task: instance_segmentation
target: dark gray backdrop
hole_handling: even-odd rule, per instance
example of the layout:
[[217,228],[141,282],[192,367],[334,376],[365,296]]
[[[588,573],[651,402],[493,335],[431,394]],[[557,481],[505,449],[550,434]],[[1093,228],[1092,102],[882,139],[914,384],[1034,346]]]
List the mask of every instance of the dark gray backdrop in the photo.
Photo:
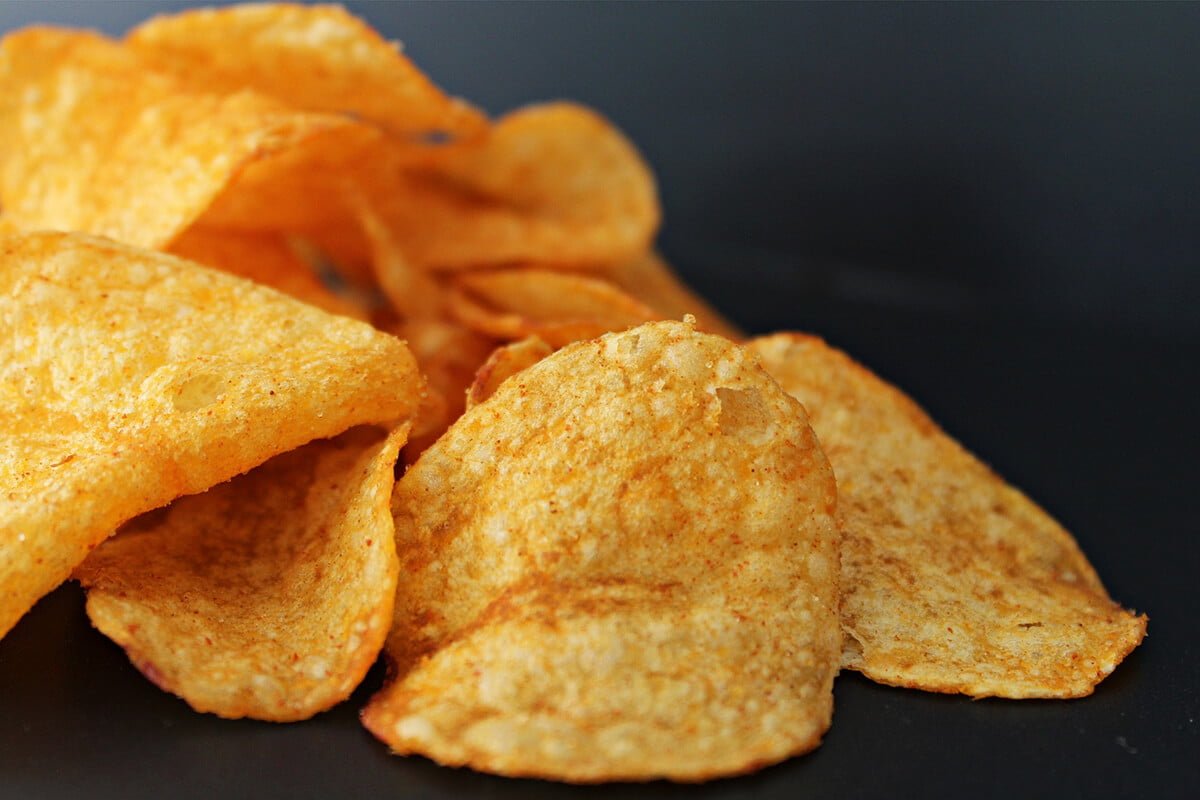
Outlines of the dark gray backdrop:
[[[809,290],[869,303],[1013,309],[1107,326],[1200,334],[1200,146],[1200,5],[701,4],[348,3],[389,36],[401,39],[416,62],[443,86],[497,112],[531,101],[567,97],[594,105],[617,121],[638,143],[659,173],[666,214],[662,245],[703,288],[724,292],[730,277],[789,271]],[[180,7],[184,3],[0,2],[0,30],[39,20],[93,26],[115,34],[156,10]]]

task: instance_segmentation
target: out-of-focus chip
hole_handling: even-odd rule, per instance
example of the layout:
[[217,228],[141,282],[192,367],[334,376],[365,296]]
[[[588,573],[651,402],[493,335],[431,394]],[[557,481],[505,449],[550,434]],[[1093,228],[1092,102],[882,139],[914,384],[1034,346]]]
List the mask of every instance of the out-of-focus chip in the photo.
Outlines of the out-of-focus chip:
[[486,117],[463,101],[446,96],[402,54],[399,44],[386,42],[372,28],[337,5],[262,4],[216,9],[198,9],[152,19],[131,30],[125,41],[142,58],[155,67],[170,72],[189,85],[203,91],[232,92],[248,88],[270,95],[298,108],[351,114],[399,136],[418,138],[435,134],[465,137],[480,133],[487,127]]
[[455,279],[449,299],[449,308],[458,320],[469,327],[498,339],[514,340],[537,335],[555,348],[571,342],[629,328],[659,318],[655,311],[604,280],[583,275],[534,269],[514,269],[494,272],[465,274]]
[[532,366],[553,353],[554,349],[540,338],[533,336],[522,340],[497,348],[477,372],[474,380],[467,393],[467,410],[489,399],[504,381]]
[[445,291],[435,278],[414,265],[402,251],[393,234],[383,223],[368,202],[360,195],[357,199],[358,223],[370,244],[371,267],[380,288],[394,310],[407,322],[438,319],[443,316]]
[[407,341],[438,400],[425,405],[405,451],[405,461],[410,462],[435,440],[463,413],[466,403],[466,393],[473,381],[476,372],[498,344],[496,340],[450,322],[428,319],[418,319],[399,325],[396,333]]
[[407,255],[417,265],[449,270],[508,265],[523,262],[597,268],[646,250],[658,228],[660,213],[653,175],[630,142],[604,119],[589,109],[565,102],[519,109],[499,120],[479,145],[455,148],[427,169],[408,171],[404,188],[397,189],[387,182],[375,198],[383,221],[395,232]]
[[796,333],[757,339],[748,345],[785,389],[803,402],[838,477],[840,515],[845,535],[842,552],[842,620],[847,636],[843,665],[884,683],[934,691],[1017,698],[1086,696],[1142,640],[1147,622],[1114,604],[1070,534],[1029,499],[1001,479],[939,429],[909,398],[819,339]]
[[276,289],[327,311],[364,320],[368,318],[367,311],[328,289],[281,235],[270,233],[254,233],[222,230],[193,226],[171,244],[170,252],[183,258],[244,277]]
[[0,43],[0,202],[12,224],[23,229],[67,229],[100,234],[139,246],[163,248],[200,216],[232,179],[255,160],[267,158],[317,135],[357,125],[347,118],[292,110],[269,98],[251,92],[223,95],[184,92],[173,80],[147,71],[133,55],[100,35],[35,27],[9,35]]
[[243,279],[174,258],[83,235],[46,233],[0,238],[0,411],[7,429],[0,441],[0,636],[40,597],[64,580],[91,549],[133,516],[217,484],[313,439],[333,436],[356,424],[400,422],[415,412],[423,388],[414,360],[402,342],[363,323],[330,314]]
[[181,696],[195,709],[230,718],[249,717],[274,721],[302,720],[348,697],[377,657],[390,624],[398,570],[390,505],[395,460],[407,433],[403,428],[389,438],[371,429],[354,429],[333,440],[323,440],[279,456],[232,481],[175,502],[165,513],[137,519],[90,555],[74,574],[88,589],[87,611],[94,625],[126,650],[133,664],[161,688]]
[[367,727],[395,750],[508,775],[531,775],[578,782],[656,778],[701,780],[754,769],[815,747],[829,723],[841,636],[837,620],[837,543],[834,477],[799,404],[785,394],[748,353],[723,339],[696,333],[687,324],[664,322],[572,345],[535,365],[462,417],[399,481],[392,500],[401,568],[395,622],[385,649],[394,661],[395,680],[373,699],[362,716]]
[[737,341],[744,339],[746,335],[706,301],[686,286],[659,254],[649,251],[606,268],[604,275],[633,297],[650,307],[662,318],[678,319],[689,313],[696,318],[698,329]]

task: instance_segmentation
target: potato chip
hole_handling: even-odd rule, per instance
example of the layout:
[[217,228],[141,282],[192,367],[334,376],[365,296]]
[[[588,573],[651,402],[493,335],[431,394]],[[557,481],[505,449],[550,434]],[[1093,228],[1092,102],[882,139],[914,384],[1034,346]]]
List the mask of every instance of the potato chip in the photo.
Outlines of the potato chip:
[[842,529],[842,622],[847,635],[843,664],[883,683],[935,691],[1016,698],[1085,696],[1142,640],[1147,620],[1121,609],[1109,596],[1070,534],[1030,500],[1002,480],[939,429],[909,398],[818,338],[796,334],[781,334],[751,341],[750,346],[781,386],[804,403],[837,475]]
[[248,473],[198,495],[181,498],[152,520],[137,519],[91,554],[74,574],[88,590],[87,611],[94,625],[126,650],[133,664],[159,687],[178,695],[197,710],[229,718],[250,717],[273,721],[303,720],[347,698],[378,656],[391,621],[398,569],[389,500],[394,482],[394,462],[408,432],[403,428],[390,438],[369,429],[357,429],[276,457]]
[[214,268],[223,270],[271,287],[330,312],[364,320],[368,318],[366,310],[339,296],[326,287],[283,237],[277,234],[229,231],[193,226],[171,244],[170,252],[183,258]]
[[432,394],[436,393],[437,399],[426,405],[405,451],[405,460],[410,462],[443,433],[464,411],[466,404],[466,392],[474,380],[475,374],[497,345],[497,341],[452,323],[430,319],[419,319],[399,325],[397,333],[408,342],[422,372],[426,377]]
[[486,130],[487,118],[463,101],[445,95],[403,55],[399,44],[386,42],[375,30],[337,5],[262,4],[213,9],[193,9],[178,14],[156,17],[131,30],[125,41],[146,62],[171,73],[197,90],[224,93],[250,88],[298,108],[349,114],[378,126],[395,135],[416,138],[439,134],[466,138]]
[[444,290],[434,277],[417,268],[405,255],[391,232],[383,223],[368,202],[360,195],[357,199],[358,224],[370,243],[371,267],[380,288],[394,310],[407,321],[439,319],[444,315]]
[[658,229],[660,213],[653,175],[630,142],[596,112],[574,104],[556,103],[521,109],[501,118],[479,145],[455,148],[433,166],[405,173],[405,185],[397,190],[388,180],[374,198],[380,214],[414,264],[453,271],[526,262],[596,268],[646,250]]
[[554,352],[552,347],[535,335],[522,340],[497,348],[476,373],[475,379],[467,393],[466,407],[469,409],[483,402],[494,394],[496,390],[504,381],[537,363]]
[[745,333],[723,316],[706,301],[686,286],[659,254],[649,251],[606,268],[603,274],[630,295],[653,309],[660,317],[678,319],[689,313],[696,318],[698,329],[737,341],[745,339]]
[[513,340],[536,335],[556,348],[584,338],[593,338],[607,332],[623,330],[659,318],[654,311],[606,281],[583,275],[534,269],[515,269],[485,273],[469,273],[456,278],[449,299],[450,312],[464,325],[495,338]]
[[748,771],[815,747],[829,722],[841,635],[837,620],[837,543],[834,478],[800,407],[739,347],[676,322],[663,322],[569,346],[540,362],[465,414],[399,481],[392,500],[402,572],[388,644],[396,678],[365,708],[364,724],[395,750],[493,772],[583,782],[664,777],[691,781]]
[[266,97],[249,92],[221,95],[183,92],[174,81],[146,71],[134,56],[100,35],[34,27],[6,36],[0,46],[0,202],[12,224],[24,229],[67,229],[105,235],[135,245],[163,249],[206,210],[213,200],[246,166],[324,133],[356,124],[338,116],[294,111]]
[[0,441],[0,636],[41,596],[63,581],[90,550],[127,520],[184,494],[199,492],[311,440],[335,435],[356,424],[401,422],[415,411],[423,388],[413,358],[402,342],[361,322],[329,314],[248,281],[170,257],[83,235],[43,233],[0,239],[0,397],[7,433]]

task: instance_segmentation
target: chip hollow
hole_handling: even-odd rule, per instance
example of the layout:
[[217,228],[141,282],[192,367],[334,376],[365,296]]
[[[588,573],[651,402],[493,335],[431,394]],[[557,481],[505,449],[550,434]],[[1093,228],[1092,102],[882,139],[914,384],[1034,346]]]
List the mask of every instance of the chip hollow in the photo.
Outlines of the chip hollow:
[[0,238],[0,341],[6,349],[0,361],[0,412],[7,429],[0,441],[0,635],[7,631],[34,602],[68,577],[89,551],[127,520],[182,495],[199,492],[311,440],[331,436],[359,424],[397,424],[415,413],[423,388],[414,360],[402,341],[355,320],[332,315],[245,280],[171,257],[80,234],[44,233]]
[[302,720],[347,698],[376,659],[390,624],[398,570],[390,505],[396,457],[408,433],[404,427],[388,438],[375,429],[356,428],[332,440],[317,441],[278,456],[248,473],[198,495],[181,498],[151,520],[137,519],[97,549],[74,573],[88,590],[87,613],[95,626],[125,649],[133,663],[163,689],[181,696],[195,709],[230,718],[249,717],[274,721]]

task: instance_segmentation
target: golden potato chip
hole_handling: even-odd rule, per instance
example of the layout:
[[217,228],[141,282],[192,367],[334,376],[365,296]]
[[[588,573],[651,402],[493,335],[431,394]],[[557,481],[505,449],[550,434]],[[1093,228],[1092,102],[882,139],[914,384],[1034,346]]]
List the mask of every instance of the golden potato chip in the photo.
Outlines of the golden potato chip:
[[394,681],[373,699],[362,715],[367,728],[397,751],[493,772],[582,782],[651,779],[702,780],[754,769],[815,747],[830,721],[841,635],[837,620],[837,543],[834,477],[799,406],[743,350],[723,339],[696,333],[686,324],[665,321],[570,346],[529,368],[521,380],[504,382],[490,399],[467,412],[398,482],[392,501],[402,573],[387,650],[394,663]]
[[273,721],[303,720],[347,698],[377,657],[390,624],[398,570],[389,500],[394,482],[394,463],[408,432],[403,427],[390,437],[369,429],[356,429],[278,456],[242,476],[197,495],[182,498],[149,520],[137,519],[91,554],[74,574],[88,590],[87,611],[94,625],[126,650],[133,664],[158,686],[183,698],[195,709],[229,718],[250,717]]
[[221,230],[192,226],[171,244],[170,252],[183,258],[214,268],[223,270],[271,287],[332,313],[366,320],[369,316],[364,309],[326,288],[317,276],[281,235],[270,233],[255,233]]
[[449,309],[462,324],[495,338],[513,340],[536,335],[554,347],[560,347],[571,342],[629,328],[659,318],[652,309],[603,280],[578,274],[532,269],[515,269],[503,271],[465,274],[456,278],[449,296]]
[[79,234],[40,234],[0,238],[0,341],[6,349],[0,360],[0,411],[8,431],[0,441],[0,636],[41,596],[66,579],[89,551],[127,520],[184,494],[198,492],[311,440],[334,435],[356,424],[401,422],[415,412],[422,389],[415,362],[403,343],[358,321],[330,314],[248,281],[174,258]]
[[653,309],[660,317],[678,319],[689,313],[696,318],[698,329],[737,341],[744,340],[745,334],[706,301],[685,285],[660,255],[651,250],[634,258],[621,261],[605,270],[604,275],[630,295]]
[[221,95],[183,92],[173,80],[146,71],[136,58],[114,43],[95,34],[34,27],[6,36],[0,46],[0,202],[13,225],[23,229],[68,229],[104,235],[139,246],[163,248],[204,212],[224,187],[250,163],[292,147],[316,135],[356,124],[338,116],[294,111],[252,91]]
[[1114,604],[1070,534],[1028,498],[1002,480],[939,429],[909,398],[818,338],[796,334],[781,334],[752,341],[749,345],[780,384],[804,404],[838,477],[840,519],[844,534],[842,553],[842,622],[847,635],[843,665],[882,683],[936,691],[1016,698],[1085,696],[1142,640],[1147,622]]
[[479,145],[454,148],[429,168],[407,171],[404,186],[398,189],[386,180],[374,198],[383,221],[395,234],[408,258],[420,266],[451,270],[529,262],[593,268],[634,255],[647,248],[655,234],[661,217],[653,175],[631,143],[604,119],[589,109],[566,102],[524,108],[501,118]]
[[402,54],[400,44],[384,41],[375,30],[337,5],[265,4],[194,10],[153,18],[130,31],[125,42],[144,60],[200,90],[227,93],[250,88],[298,108],[350,114],[399,136],[424,137],[433,134],[471,137],[487,127],[486,117],[463,101],[446,96]]
[[467,393],[466,407],[469,409],[491,397],[502,383],[510,377],[521,372],[537,363],[554,352],[552,347],[536,336],[531,337],[496,348],[477,372],[474,380]]
[[394,310],[407,321],[437,319],[443,316],[445,291],[435,278],[418,268],[405,256],[390,230],[385,226],[369,203],[360,195],[357,199],[358,223],[370,243],[371,267],[380,288]]
[[407,341],[422,372],[426,377],[432,394],[436,393],[437,401],[429,403],[422,408],[422,414],[405,450],[405,460],[410,462],[435,440],[463,413],[466,403],[466,393],[473,381],[476,372],[499,343],[495,340],[452,323],[431,319],[418,319],[399,325],[397,334]]

